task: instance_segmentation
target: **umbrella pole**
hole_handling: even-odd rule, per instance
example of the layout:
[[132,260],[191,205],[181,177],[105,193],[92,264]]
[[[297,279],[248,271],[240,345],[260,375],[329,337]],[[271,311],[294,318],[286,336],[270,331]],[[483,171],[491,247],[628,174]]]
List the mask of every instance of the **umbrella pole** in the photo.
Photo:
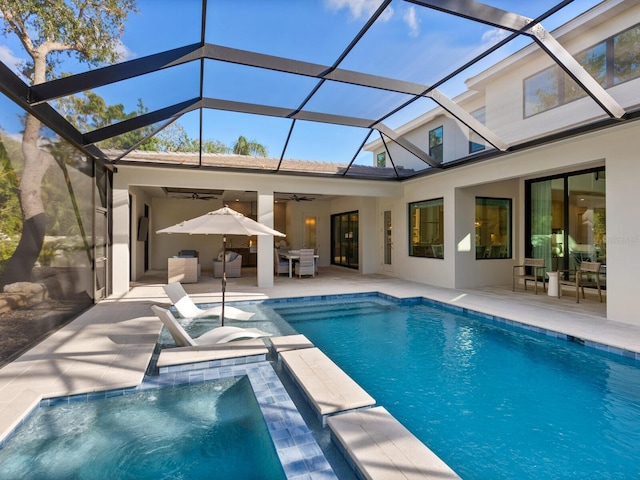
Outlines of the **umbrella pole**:
[[221,326],[224,326],[225,302],[226,278],[226,235],[223,235],[223,259],[222,288],[222,295],[221,318]]

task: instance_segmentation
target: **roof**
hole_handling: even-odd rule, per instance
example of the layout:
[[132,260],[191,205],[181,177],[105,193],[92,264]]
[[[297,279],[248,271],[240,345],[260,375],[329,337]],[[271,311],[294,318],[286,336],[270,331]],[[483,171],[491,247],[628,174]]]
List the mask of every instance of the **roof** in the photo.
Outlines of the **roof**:
[[[17,66],[0,62],[0,90],[85,153],[113,165],[124,163],[264,171],[354,178],[403,179],[478,160],[478,155],[459,155],[449,166],[430,155],[428,145],[407,138],[408,124],[438,109],[478,135],[491,149],[482,158],[515,150],[531,142],[514,143],[475,118],[462,100],[469,97],[464,83],[525,50],[538,52],[563,68],[598,107],[602,116],[581,126],[582,131],[638,117],[597,83],[550,32],[564,32],[586,18],[591,26],[600,17],[592,13],[635,8],[637,1],[581,2],[542,0],[534,2],[451,0],[410,0],[267,2],[208,0],[175,3],[137,0],[137,12],[128,15],[118,47],[123,53],[115,64],[92,67],[62,55],[59,71],[72,72],[67,76],[35,85],[19,75]],[[68,114],[68,99],[91,92],[100,95],[108,105],[122,105],[128,117],[97,127]],[[267,157],[207,153],[206,143],[231,146],[240,136],[267,148]],[[139,150],[153,136],[176,140],[182,133],[191,139],[192,153]],[[387,161],[384,167],[376,166],[374,155],[363,148],[373,142],[386,147]],[[396,148],[417,160],[403,169],[390,153]],[[28,58],[9,34],[5,40],[18,59]],[[558,138],[557,128],[536,138],[540,143]],[[637,10],[631,18],[639,22]]]

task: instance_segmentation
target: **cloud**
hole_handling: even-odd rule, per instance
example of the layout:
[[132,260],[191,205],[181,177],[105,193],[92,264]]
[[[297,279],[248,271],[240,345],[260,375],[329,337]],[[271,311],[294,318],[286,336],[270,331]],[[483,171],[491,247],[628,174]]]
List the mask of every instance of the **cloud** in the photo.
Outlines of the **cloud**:
[[508,36],[509,32],[505,30],[495,28],[483,33],[481,39],[484,46],[491,46],[496,44]]
[[125,61],[130,60],[138,56],[132,51],[123,43],[118,39],[116,44],[115,49],[117,53],[120,61]]
[[409,35],[414,38],[419,36],[420,32],[420,21],[417,17],[415,8],[413,5],[408,8],[404,11],[403,19],[409,28]]
[[0,45],[0,61],[10,68],[13,72],[21,76],[18,66],[25,60],[16,56],[15,56],[10,48],[4,45]]
[[[357,19],[363,16],[369,17],[376,11],[380,4],[380,0],[325,0],[325,4],[331,11],[338,11],[344,9],[349,10],[353,18]],[[393,15],[393,8],[388,7],[380,18],[382,21],[388,21]]]

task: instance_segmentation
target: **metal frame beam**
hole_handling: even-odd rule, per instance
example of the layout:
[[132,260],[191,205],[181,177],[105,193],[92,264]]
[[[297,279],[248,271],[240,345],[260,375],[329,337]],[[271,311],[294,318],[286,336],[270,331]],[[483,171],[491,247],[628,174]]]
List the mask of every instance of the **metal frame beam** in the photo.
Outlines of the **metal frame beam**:
[[393,130],[378,122],[374,127],[375,128],[399,145],[430,166],[436,169],[441,168],[441,162],[433,158],[421,149],[410,142]]
[[37,104],[120,81],[151,73],[163,69],[179,65],[202,58],[202,49],[200,44],[193,44],[144,57],[57,79],[30,87],[29,101],[33,104]]
[[542,25],[527,17],[510,12],[472,0],[407,0],[412,3],[506,30],[526,35],[532,38],[566,73],[573,78],[584,91],[612,118],[623,118],[626,112],[609,94],[575,59]]
[[106,157],[101,150],[95,147],[83,145],[82,134],[76,128],[54,109],[48,104],[33,106],[28,102],[29,86],[25,83],[11,70],[4,63],[0,62],[0,92],[4,94],[11,99],[29,114],[33,115],[45,125],[81,151],[90,156],[97,159],[105,160]]
[[106,139],[138,129],[167,119],[171,117],[178,116],[196,109],[200,107],[200,98],[193,99],[151,112],[114,124],[87,133],[83,135],[83,143],[86,145],[94,144]]

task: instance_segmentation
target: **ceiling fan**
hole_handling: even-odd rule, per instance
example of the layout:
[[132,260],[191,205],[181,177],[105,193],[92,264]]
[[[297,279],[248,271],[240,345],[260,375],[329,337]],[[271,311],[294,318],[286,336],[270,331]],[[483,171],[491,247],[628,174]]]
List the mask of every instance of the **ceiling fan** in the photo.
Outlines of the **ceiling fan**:
[[206,195],[200,194],[194,191],[191,195],[187,195],[180,198],[190,198],[194,200],[207,200],[215,199],[219,198],[213,195]]
[[297,202],[304,201],[311,201],[315,200],[315,197],[303,196],[305,195],[300,196],[293,194],[290,198],[289,196],[289,200],[293,200]]
[[217,199],[222,192],[221,191],[205,189],[193,189],[181,188],[163,187],[165,191],[170,197],[177,198],[197,200],[206,200]]

